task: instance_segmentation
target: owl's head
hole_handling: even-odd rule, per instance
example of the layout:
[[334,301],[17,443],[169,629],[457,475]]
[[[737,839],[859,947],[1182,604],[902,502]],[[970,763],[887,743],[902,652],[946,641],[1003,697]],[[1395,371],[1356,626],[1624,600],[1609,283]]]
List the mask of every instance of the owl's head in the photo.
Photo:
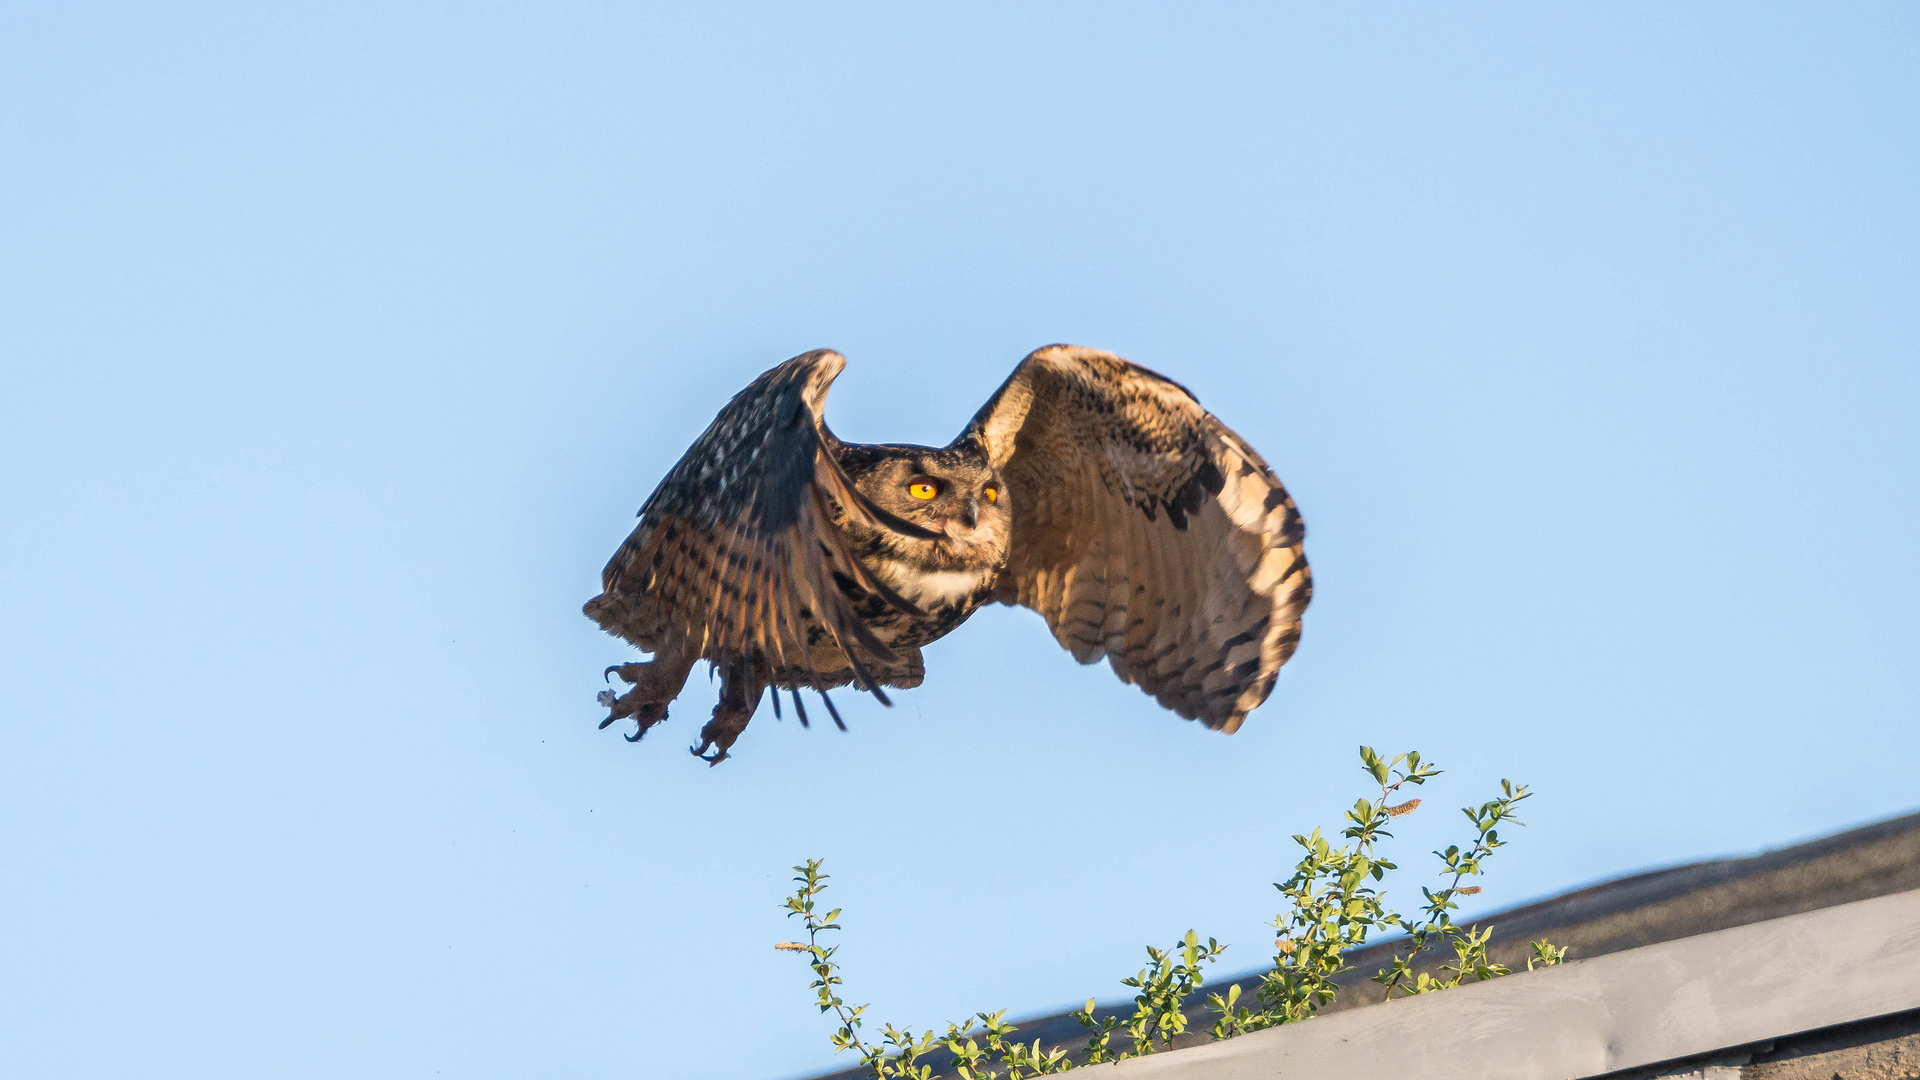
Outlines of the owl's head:
[[999,565],[1006,558],[1011,532],[1011,509],[1004,482],[982,457],[952,450],[909,445],[873,444],[844,446],[840,462],[858,489],[883,509],[946,537],[943,542],[914,541],[919,544],[934,544],[972,566]]

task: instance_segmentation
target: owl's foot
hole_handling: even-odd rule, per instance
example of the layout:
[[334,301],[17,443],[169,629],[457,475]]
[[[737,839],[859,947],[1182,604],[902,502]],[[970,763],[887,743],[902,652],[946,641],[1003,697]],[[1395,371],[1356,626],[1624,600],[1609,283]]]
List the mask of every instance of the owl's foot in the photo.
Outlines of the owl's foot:
[[[714,717],[701,730],[701,744],[687,748],[708,765],[719,765],[728,758],[728,750],[753,718],[753,710],[759,702],[760,690],[753,688],[753,698],[747,698],[746,687],[732,680],[722,680],[720,687],[720,703],[714,706]],[[707,754],[707,748],[715,749]]]
[[[691,753],[713,766],[729,757],[729,749],[746,727],[754,710],[736,703],[730,703],[724,698],[715,708],[713,718],[702,727],[700,744],[690,748]],[[706,752],[711,746],[715,751],[709,756]]]
[[[692,753],[712,766],[729,757],[728,750],[747,726],[765,689],[765,675],[759,664],[736,659],[717,661],[714,668],[721,675],[721,692],[711,720],[702,728],[700,744],[689,748]],[[715,751],[710,756],[706,752],[710,747]]]
[[629,742],[639,742],[649,728],[667,718],[669,701],[648,701],[642,689],[636,689],[617,697],[612,690],[603,690],[595,697],[600,705],[610,708],[610,713],[598,726],[603,729],[620,719],[627,718],[633,719],[638,725],[632,734],[622,736]]
[[595,699],[611,712],[599,725],[602,730],[619,719],[630,718],[638,724],[634,733],[622,737],[631,742],[639,742],[649,728],[667,718],[669,705],[683,686],[691,664],[682,665],[657,659],[651,662],[616,665],[606,669],[605,676],[616,674],[634,687],[625,694],[616,696],[611,690],[602,690]]

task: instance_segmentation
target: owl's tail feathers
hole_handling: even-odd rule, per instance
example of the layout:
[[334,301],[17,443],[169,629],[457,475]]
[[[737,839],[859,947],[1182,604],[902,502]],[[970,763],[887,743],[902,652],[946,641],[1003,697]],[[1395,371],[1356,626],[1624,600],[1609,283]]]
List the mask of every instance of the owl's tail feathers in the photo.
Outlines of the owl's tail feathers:
[[[825,691],[820,691],[820,696],[836,726],[840,731],[844,732],[848,730],[846,725],[840,716],[836,708]],[[891,703],[881,691],[876,686],[872,691],[878,699],[884,704],[891,707]]]

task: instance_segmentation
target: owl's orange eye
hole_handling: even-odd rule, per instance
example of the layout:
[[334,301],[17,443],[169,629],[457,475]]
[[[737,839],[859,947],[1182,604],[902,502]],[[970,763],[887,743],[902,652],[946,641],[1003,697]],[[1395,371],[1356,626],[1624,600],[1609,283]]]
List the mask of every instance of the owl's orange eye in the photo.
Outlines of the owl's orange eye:
[[921,500],[931,500],[937,496],[938,490],[935,484],[925,481],[917,481],[908,485],[908,492],[913,498]]
[[991,503],[997,502],[999,492],[996,487],[989,486],[983,490],[983,494],[987,501]]

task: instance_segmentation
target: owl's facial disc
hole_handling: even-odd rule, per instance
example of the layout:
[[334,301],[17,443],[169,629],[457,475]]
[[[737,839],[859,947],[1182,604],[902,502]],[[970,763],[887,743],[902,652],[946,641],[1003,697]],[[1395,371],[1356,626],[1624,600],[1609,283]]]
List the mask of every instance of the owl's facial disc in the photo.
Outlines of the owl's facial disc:
[[1011,501],[1002,479],[977,455],[909,445],[874,444],[847,446],[842,461],[855,485],[881,508],[941,536],[941,540],[900,540],[899,555],[948,569],[975,566],[997,566],[1005,559],[1011,534]]
[[944,532],[951,541],[966,544],[991,543],[996,534],[992,523],[982,523],[983,514],[1003,511],[997,506],[1002,493],[998,481],[973,476],[944,478],[917,472],[908,475],[900,486],[916,519],[925,521]]

